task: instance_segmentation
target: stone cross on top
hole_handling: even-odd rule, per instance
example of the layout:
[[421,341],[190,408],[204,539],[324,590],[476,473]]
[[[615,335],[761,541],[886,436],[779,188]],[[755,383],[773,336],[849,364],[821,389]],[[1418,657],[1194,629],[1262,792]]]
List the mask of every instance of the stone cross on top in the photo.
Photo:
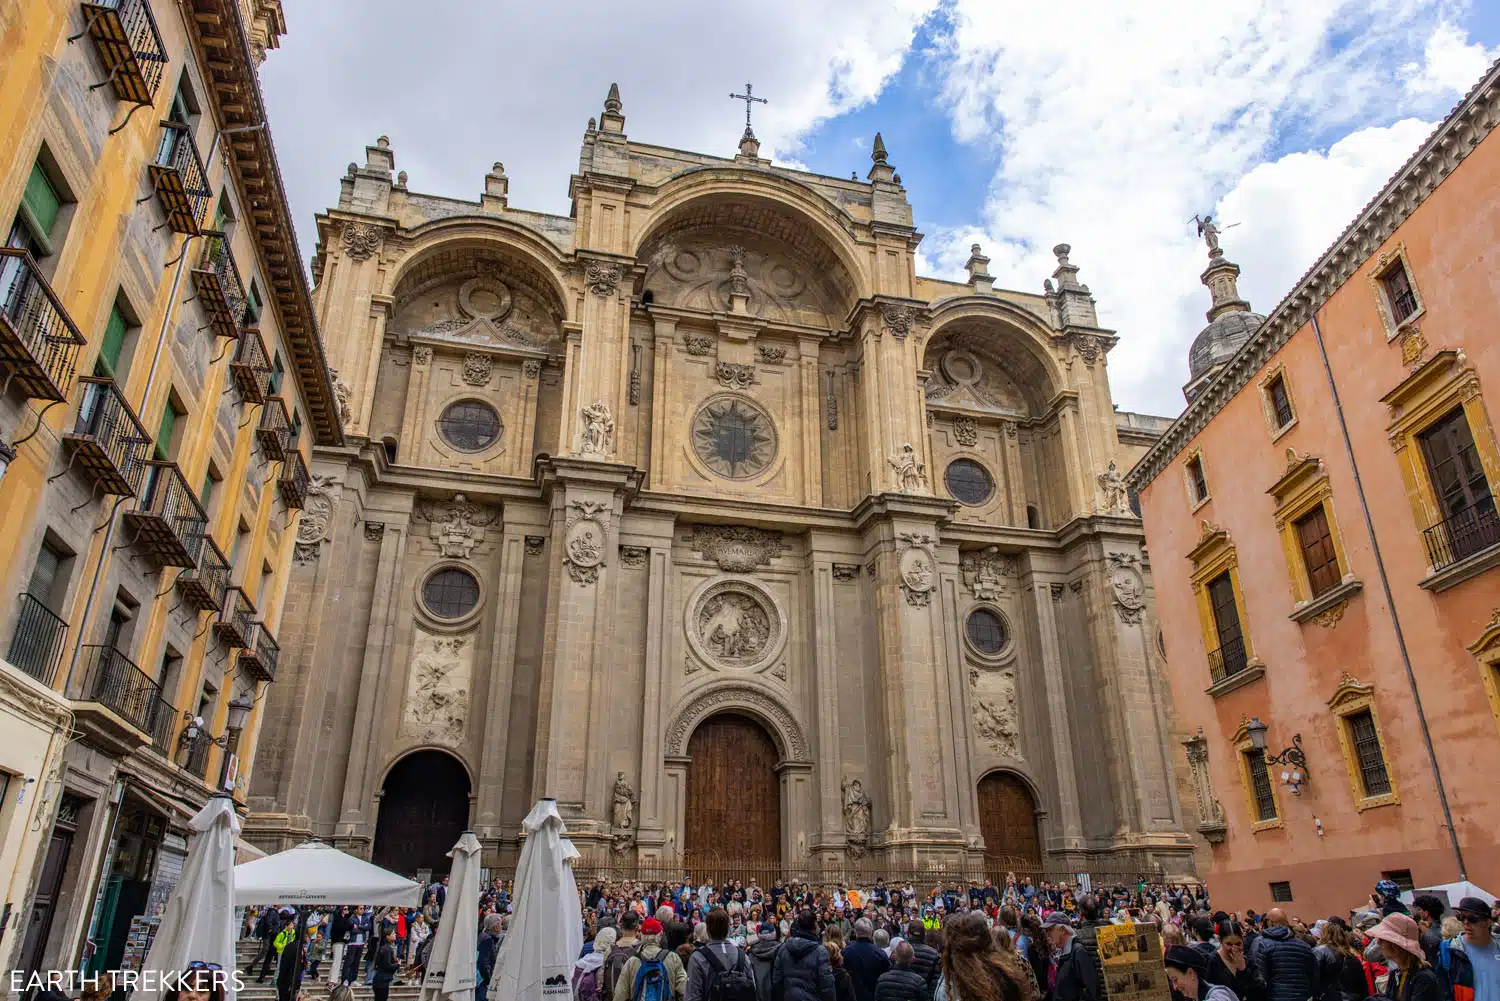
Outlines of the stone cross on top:
[[746,104],[746,124],[745,137],[753,137],[753,132],[751,126],[752,103],[768,103],[767,99],[753,96],[753,85],[747,82],[744,94],[730,94],[731,99],[743,100]]

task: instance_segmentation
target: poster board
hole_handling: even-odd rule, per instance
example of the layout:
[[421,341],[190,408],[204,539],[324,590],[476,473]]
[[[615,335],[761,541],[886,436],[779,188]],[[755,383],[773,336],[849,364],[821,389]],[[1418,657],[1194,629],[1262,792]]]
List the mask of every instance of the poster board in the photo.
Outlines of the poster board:
[[1096,939],[1103,975],[1106,997],[1111,1001],[1164,1001],[1171,996],[1165,972],[1160,933],[1154,925],[1125,923],[1098,927]]
[[160,917],[148,917],[143,915],[134,917],[131,922],[120,967],[123,971],[140,971],[160,924]]

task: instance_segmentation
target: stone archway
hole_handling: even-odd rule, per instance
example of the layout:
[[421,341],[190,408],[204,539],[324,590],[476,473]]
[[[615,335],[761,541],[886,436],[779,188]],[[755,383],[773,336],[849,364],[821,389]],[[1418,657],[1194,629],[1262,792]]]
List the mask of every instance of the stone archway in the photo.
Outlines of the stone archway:
[[1042,863],[1042,846],[1035,797],[1026,782],[1013,772],[996,771],[983,776],[978,785],[978,800],[980,827],[987,856],[1014,860],[1019,863],[1040,867]]
[[751,861],[774,869],[781,859],[781,785],[777,770],[779,755],[774,739],[761,724],[746,715],[730,712],[714,714],[696,726],[688,743],[684,850],[690,863],[712,859],[736,863]]
[[431,869],[435,878],[447,872],[452,861],[446,856],[468,825],[471,783],[467,770],[454,756],[441,750],[419,750],[397,761],[385,777],[376,826],[372,861],[382,867],[411,877],[420,869]]

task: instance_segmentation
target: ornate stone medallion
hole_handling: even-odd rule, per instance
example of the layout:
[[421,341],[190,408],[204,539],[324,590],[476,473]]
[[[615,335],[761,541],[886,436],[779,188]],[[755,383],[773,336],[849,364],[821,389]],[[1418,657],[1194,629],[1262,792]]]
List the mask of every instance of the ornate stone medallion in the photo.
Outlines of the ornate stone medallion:
[[756,584],[745,580],[719,580],[701,589],[688,605],[686,631],[692,650],[712,668],[757,669],[765,666],[778,656],[785,642],[785,628],[781,612],[772,597]]
[[480,276],[468,280],[461,285],[458,294],[458,304],[466,315],[498,323],[510,312],[513,302],[512,293],[506,284],[492,277]]
[[722,395],[711,399],[699,409],[692,422],[690,434],[695,454],[712,473],[729,479],[742,479],[756,476],[767,469],[777,453],[778,439],[773,421],[763,409],[743,396]]

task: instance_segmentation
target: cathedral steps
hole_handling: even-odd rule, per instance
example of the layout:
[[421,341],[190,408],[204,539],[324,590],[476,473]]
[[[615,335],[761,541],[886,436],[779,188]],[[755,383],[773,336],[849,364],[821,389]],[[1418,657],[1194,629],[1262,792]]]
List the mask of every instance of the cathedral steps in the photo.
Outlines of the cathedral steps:
[[[251,967],[260,950],[261,942],[255,939],[241,939],[236,944],[236,963],[245,987],[237,993],[237,1001],[278,1001],[273,974],[262,983],[256,983],[255,974],[259,971]],[[304,978],[302,994],[309,1001],[315,1001],[326,996],[331,986],[328,980],[330,965],[325,958],[319,969],[320,977],[316,982]],[[388,994],[389,1001],[417,1001],[420,995],[420,984],[416,982],[393,983]],[[355,1001],[373,1001],[373,993],[369,986],[360,983],[353,986]]]

